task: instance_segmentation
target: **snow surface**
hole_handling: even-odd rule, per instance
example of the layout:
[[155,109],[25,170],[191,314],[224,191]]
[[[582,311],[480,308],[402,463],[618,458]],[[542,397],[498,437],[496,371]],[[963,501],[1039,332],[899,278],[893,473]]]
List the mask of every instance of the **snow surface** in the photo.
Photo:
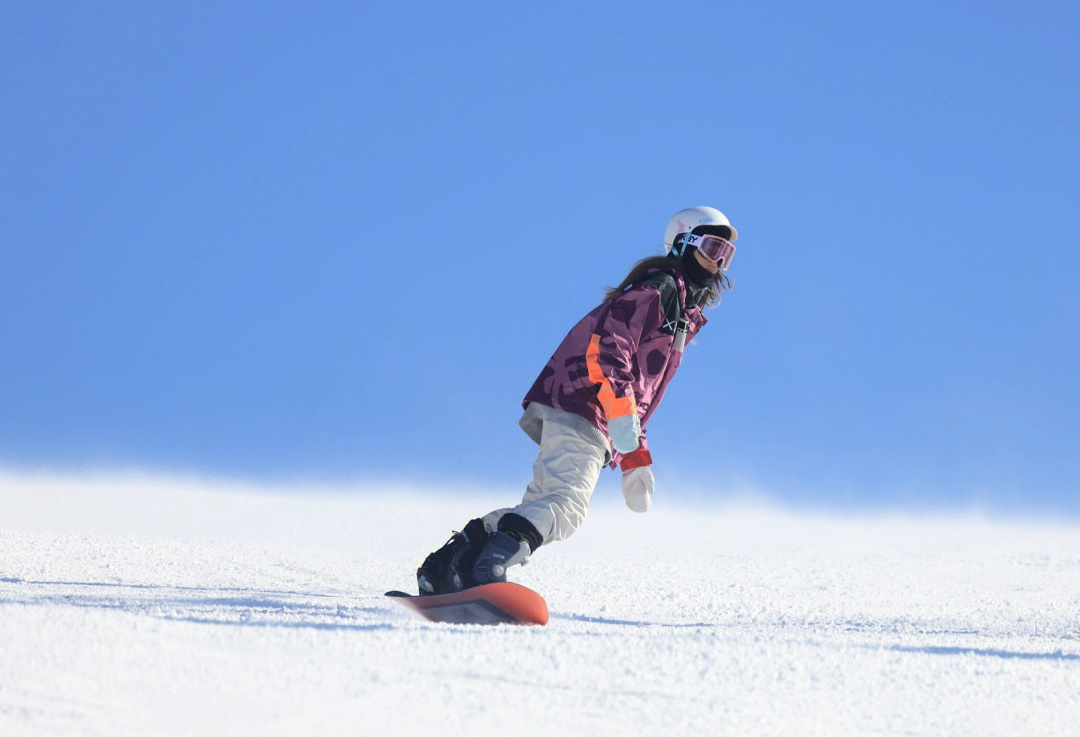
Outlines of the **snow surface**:
[[469,518],[516,499],[518,491],[444,489],[436,494],[380,483],[333,490],[276,488],[133,474],[58,476],[0,471],[0,734],[5,735],[554,735],[845,735],[849,734],[1064,735],[1080,731],[1080,526],[1065,523],[995,520],[968,514],[939,517],[852,517],[790,513],[752,506],[680,509],[659,496],[648,515],[632,514],[603,486],[584,527],[571,540],[542,549],[511,578],[544,594],[552,617],[546,628],[455,626],[426,623],[382,595],[388,588],[414,588],[414,566]]

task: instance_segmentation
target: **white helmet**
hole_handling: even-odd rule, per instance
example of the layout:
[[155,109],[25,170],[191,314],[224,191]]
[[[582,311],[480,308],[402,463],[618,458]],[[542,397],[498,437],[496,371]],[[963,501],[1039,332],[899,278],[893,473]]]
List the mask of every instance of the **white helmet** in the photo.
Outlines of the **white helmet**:
[[667,225],[664,239],[666,252],[670,253],[676,237],[683,233],[689,233],[699,226],[723,227],[728,231],[728,235],[719,234],[733,242],[737,240],[737,231],[730,223],[727,217],[717,209],[703,206],[684,209],[672,216]]

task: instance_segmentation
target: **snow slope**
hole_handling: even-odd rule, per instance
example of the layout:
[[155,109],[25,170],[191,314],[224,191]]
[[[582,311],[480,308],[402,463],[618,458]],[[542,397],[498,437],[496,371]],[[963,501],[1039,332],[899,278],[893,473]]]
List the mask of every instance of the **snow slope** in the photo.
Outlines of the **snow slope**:
[[512,500],[517,490],[428,494],[387,485],[331,490],[268,488],[131,474],[64,476],[0,473],[0,734],[514,735],[865,734],[1080,734],[1080,526],[1042,522],[995,521],[967,515],[942,518],[812,516],[752,507],[678,510],[661,496],[646,516],[627,512],[603,486],[585,527],[570,540],[542,550],[513,578],[545,594],[553,617],[546,628],[451,626],[422,622],[381,595],[387,588],[413,588],[412,572],[421,557],[471,516]]

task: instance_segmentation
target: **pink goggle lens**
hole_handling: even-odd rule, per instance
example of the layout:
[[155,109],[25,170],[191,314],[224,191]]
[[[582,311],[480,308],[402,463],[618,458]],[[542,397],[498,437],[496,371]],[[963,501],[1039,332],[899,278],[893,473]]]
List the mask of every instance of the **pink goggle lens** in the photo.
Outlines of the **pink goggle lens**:
[[687,237],[687,245],[695,246],[702,254],[706,258],[718,264],[720,270],[727,271],[735,251],[735,246],[729,241],[719,236],[708,234],[692,235]]

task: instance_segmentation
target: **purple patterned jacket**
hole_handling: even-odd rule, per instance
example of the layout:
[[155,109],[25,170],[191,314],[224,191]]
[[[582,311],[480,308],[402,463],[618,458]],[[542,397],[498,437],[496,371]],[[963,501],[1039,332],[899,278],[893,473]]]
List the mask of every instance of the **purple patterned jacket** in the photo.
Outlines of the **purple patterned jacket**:
[[[634,412],[639,416],[642,430],[638,449],[625,456],[613,451],[612,467],[621,466],[624,470],[651,463],[645,436],[648,420],[660,402],[681,361],[682,347],[692,339],[707,321],[699,307],[687,307],[687,289],[681,275],[654,268],[644,279],[611,301],[600,304],[575,325],[556,350],[523,400],[523,406],[535,402],[582,416],[596,426],[610,442],[607,426],[608,419]],[[684,341],[676,334],[685,331]]]

